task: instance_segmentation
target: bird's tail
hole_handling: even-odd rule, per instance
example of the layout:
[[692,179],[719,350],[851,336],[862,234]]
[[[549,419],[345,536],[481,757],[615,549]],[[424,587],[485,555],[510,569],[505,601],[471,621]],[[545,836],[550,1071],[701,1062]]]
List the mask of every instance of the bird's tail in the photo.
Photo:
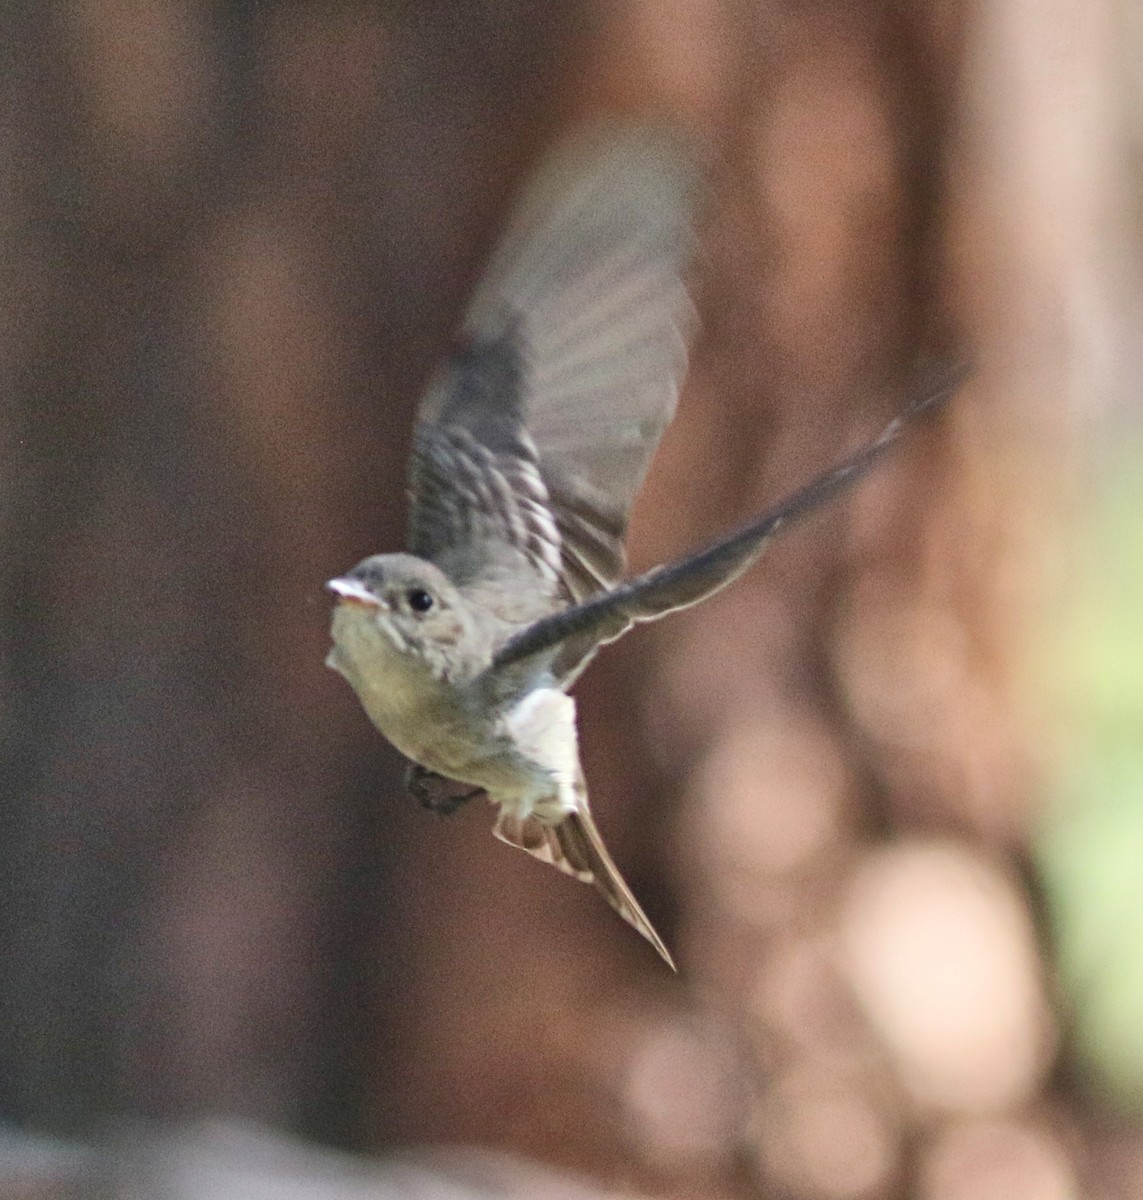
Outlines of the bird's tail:
[[678,970],[673,959],[609,854],[584,799],[578,808],[565,816],[557,825],[546,824],[533,815],[523,819],[512,816],[502,809],[494,829],[495,836],[506,843],[517,847],[596,888],[618,914],[639,932],[655,949],[672,970]]

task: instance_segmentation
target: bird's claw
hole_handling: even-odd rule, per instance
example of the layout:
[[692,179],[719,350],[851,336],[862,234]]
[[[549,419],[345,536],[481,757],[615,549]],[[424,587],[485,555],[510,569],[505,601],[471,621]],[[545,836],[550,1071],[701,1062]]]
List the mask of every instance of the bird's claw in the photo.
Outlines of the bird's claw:
[[410,795],[424,808],[440,816],[450,816],[466,803],[485,794],[482,788],[473,788],[417,764],[412,764],[407,775],[406,788]]

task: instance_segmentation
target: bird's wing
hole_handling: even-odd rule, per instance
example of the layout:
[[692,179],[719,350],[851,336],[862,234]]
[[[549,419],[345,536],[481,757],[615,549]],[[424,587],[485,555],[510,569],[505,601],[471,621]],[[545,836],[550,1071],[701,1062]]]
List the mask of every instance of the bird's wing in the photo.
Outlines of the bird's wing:
[[689,255],[696,170],[678,139],[662,128],[605,126],[567,141],[550,156],[530,182],[473,298],[453,353],[424,397],[419,411],[411,472],[410,548],[463,580],[479,577],[510,552],[539,573],[555,608],[583,600],[617,581],[624,568],[623,546],[629,510],[662,433],[673,415],[693,313],[681,275]]
[[672,957],[616,866],[605,846],[590,812],[581,775],[577,789],[580,799],[577,809],[555,824],[546,824],[535,816],[519,819],[502,808],[494,827],[495,836],[506,843],[524,850],[536,858],[596,888],[616,912],[645,938],[673,970],[677,969]]
[[616,639],[635,624],[654,620],[697,603],[725,587],[752,566],[777,530],[809,513],[866,475],[900,436],[913,418],[947,400],[959,387],[968,372],[963,365],[932,372],[920,397],[884,429],[878,438],[831,471],[809,483],[740,530],[683,559],[653,569],[587,601],[535,621],[511,638],[496,655],[488,672],[493,676],[511,671],[541,656],[556,663],[561,678],[574,678],[600,645]]

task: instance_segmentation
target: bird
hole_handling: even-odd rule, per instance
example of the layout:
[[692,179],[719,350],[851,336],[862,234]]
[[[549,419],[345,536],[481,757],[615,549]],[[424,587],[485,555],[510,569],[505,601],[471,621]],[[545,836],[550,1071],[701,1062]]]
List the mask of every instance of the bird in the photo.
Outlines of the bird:
[[475,290],[451,347],[418,406],[408,478],[410,508],[407,551],[371,555],[326,585],[334,597],[328,665],[348,681],[374,726],[411,762],[408,787],[424,805],[444,815],[482,794],[498,808],[494,836],[590,885],[675,968],[675,961],[609,854],[592,815],[578,747],[572,686],[600,648],[637,625],[688,607],[724,588],[752,565],[775,532],[843,490],[875,465],[914,416],[951,396],[960,379],[946,372],[864,449],[746,525],[675,562],[626,578],[624,544],[631,507],[677,402],[696,316],[688,284],[702,176],[698,155],[677,131],[649,122],[604,122],[557,142],[528,182]]

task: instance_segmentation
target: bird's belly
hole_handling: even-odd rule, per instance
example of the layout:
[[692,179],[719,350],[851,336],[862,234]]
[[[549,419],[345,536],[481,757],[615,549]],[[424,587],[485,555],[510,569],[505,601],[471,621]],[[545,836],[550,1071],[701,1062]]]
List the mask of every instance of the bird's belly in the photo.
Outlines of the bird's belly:
[[[357,646],[357,626],[344,622],[327,662],[350,682],[373,724],[402,754],[430,770],[486,791],[492,799],[523,818],[535,812],[556,819],[574,806],[574,782],[578,769],[574,701],[557,688],[538,688],[504,706],[490,706],[486,698],[410,669],[403,657],[389,652],[386,645],[373,639]],[[361,670],[362,659],[371,663],[373,669]]]
[[395,702],[392,694],[379,687],[370,695],[361,696],[366,711],[377,728],[404,756],[431,770],[465,782],[476,782],[457,772],[477,754],[488,737],[481,723],[459,705],[443,700],[428,700],[421,695],[415,704],[406,699]]
[[576,800],[574,785],[578,770],[574,701],[556,689],[542,689],[530,693],[490,721],[486,716],[445,726],[438,724],[432,741],[421,746],[415,760],[438,773],[485,790],[492,800],[522,819],[533,814],[549,820],[558,820],[561,814],[573,810]]
[[369,671],[361,668],[362,656],[336,642],[327,659],[327,665],[341,673],[353,688],[372,723],[403,755],[433,770],[444,772],[437,762],[457,757],[465,743],[478,737],[471,719],[449,689],[414,672],[407,671],[403,662],[394,656],[372,663]]

